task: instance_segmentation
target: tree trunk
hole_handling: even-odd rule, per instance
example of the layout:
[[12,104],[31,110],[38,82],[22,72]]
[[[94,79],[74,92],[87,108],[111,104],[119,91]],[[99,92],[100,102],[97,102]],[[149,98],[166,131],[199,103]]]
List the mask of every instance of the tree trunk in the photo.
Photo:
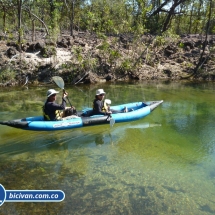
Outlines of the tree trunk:
[[202,4],[202,0],[200,0],[198,9],[197,20],[196,24],[197,23],[195,26],[195,34],[197,34],[198,30],[198,26],[199,28],[198,24],[199,26],[198,21],[202,20],[201,19],[201,12]]
[[33,19],[32,22],[32,41],[35,41],[35,19]]
[[6,32],[6,9],[7,8],[3,7],[3,30],[5,34]]
[[75,2],[74,1],[76,0],[72,0],[72,13],[70,21],[70,35],[73,36],[74,24],[74,6]]
[[209,29],[211,20],[212,3],[212,0],[209,0],[209,8],[208,21],[206,27],[206,31],[205,40],[203,44],[203,47],[202,52],[199,59],[198,63],[195,69],[194,70],[194,75],[197,75],[199,70],[200,68],[201,70],[201,68],[204,63],[206,59],[203,62],[203,56],[205,53],[205,49],[207,45],[207,41]]
[[19,34],[18,39],[18,43],[20,47],[20,51],[21,50],[21,46],[22,36],[21,22],[22,8],[22,0],[17,0],[18,12],[18,26],[19,32],[18,36]]
[[170,10],[164,23],[163,26],[162,32],[165,32],[168,28],[170,22],[172,18],[172,17],[174,14],[175,7],[172,6],[172,8]]
[[190,17],[189,24],[189,30],[188,31],[190,35],[191,32],[192,23],[193,9],[193,5],[192,5]]
[[49,35],[49,32],[47,27],[43,20],[42,20],[37,16],[30,11],[30,9],[24,8],[22,9],[28,12],[38,20],[40,21],[45,28],[46,30],[47,35]]

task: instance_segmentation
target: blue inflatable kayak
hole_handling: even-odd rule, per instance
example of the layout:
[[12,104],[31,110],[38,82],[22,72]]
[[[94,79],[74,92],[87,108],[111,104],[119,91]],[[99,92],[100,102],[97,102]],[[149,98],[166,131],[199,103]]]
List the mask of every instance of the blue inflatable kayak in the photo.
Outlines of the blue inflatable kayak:
[[[28,118],[19,119],[8,121],[0,121],[0,124],[9,126],[26,130],[45,131],[61,130],[77,128],[87,126],[106,124],[110,123],[112,119],[115,123],[126,122],[141,119],[149,114],[164,101],[162,99],[161,101],[139,102],[124,104],[115,106],[111,106],[111,110],[112,109],[116,111],[121,111],[121,113],[114,113],[110,116],[96,115],[91,116],[92,108],[86,109],[78,113],[78,117],[73,118],[65,120],[57,121],[44,121],[43,116],[27,117]],[[129,112],[122,112],[126,106]]]

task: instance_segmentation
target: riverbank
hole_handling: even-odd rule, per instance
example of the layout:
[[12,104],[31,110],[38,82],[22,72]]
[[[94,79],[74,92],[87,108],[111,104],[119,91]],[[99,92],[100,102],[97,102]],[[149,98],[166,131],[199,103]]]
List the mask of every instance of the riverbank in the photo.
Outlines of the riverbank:
[[111,36],[97,35],[84,32],[75,32],[74,36],[69,36],[68,32],[61,33],[56,42],[51,39],[47,39],[43,38],[43,32],[37,32],[35,42],[31,41],[32,36],[30,32],[25,34],[24,41],[20,49],[14,39],[1,36],[0,45],[0,86],[7,86],[22,85],[27,82],[30,84],[47,83],[51,81],[52,76],[57,75],[62,76],[66,83],[74,84],[81,83],[94,83],[110,81],[147,80],[179,80],[183,79],[194,80],[204,80],[211,81],[215,80],[215,62],[214,64],[215,54],[214,48],[215,40],[215,36],[208,36],[207,45],[202,58],[202,66],[198,73],[194,75],[194,71],[202,53],[202,49],[205,39],[200,35],[183,35],[179,37],[169,37],[146,35],[136,38],[130,35]]

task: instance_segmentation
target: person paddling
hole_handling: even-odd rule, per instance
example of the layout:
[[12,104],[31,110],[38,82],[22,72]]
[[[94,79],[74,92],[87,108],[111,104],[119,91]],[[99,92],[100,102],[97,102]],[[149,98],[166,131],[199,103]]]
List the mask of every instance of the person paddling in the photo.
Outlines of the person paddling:
[[63,92],[62,97],[62,103],[60,104],[55,103],[56,99],[56,95],[60,92],[53,90],[55,89],[49,89],[47,92],[47,99],[43,107],[43,110],[44,120],[49,120],[53,121],[58,120],[62,120],[63,114],[64,113],[60,111],[67,109],[66,108],[66,98],[68,94],[67,92]]
[[75,107],[66,107],[66,98],[68,95],[68,93],[64,91],[63,90],[62,99],[62,103],[60,104],[55,103],[56,99],[56,97],[59,92],[53,89],[49,89],[47,92],[46,97],[47,95],[47,99],[43,107],[43,112],[44,120],[49,120],[53,121],[58,120],[65,120],[77,117],[76,115],[77,113]]

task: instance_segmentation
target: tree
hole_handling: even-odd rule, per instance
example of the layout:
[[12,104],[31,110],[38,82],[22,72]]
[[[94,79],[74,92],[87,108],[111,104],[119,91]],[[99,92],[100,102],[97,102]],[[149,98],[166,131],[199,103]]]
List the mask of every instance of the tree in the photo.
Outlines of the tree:
[[67,1],[68,0],[64,0],[65,2],[65,4],[67,8],[69,16],[70,24],[70,35],[73,36],[74,24],[74,17],[75,9],[74,11],[75,4],[75,0],[71,0],[71,8],[68,6]]
[[202,52],[199,59],[198,64],[197,64],[195,69],[194,70],[194,75],[197,75],[199,70],[199,68],[200,70],[202,66],[206,60],[206,56],[203,60],[203,57],[205,53],[205,49],[208,43],[207,42],[208,36],[210,25],[211,20],[212,8],[212,0],[209,0],[208,5],[208,18],[207,16],[208,20],[206,26],[205,40],[203,44]]
[[3,0],[0,0],[0,8],[3,14],[3,32],[6,33],[6,14],[7,16],[9,9],[10,11],[11,5],[11,3],[7,1]]

